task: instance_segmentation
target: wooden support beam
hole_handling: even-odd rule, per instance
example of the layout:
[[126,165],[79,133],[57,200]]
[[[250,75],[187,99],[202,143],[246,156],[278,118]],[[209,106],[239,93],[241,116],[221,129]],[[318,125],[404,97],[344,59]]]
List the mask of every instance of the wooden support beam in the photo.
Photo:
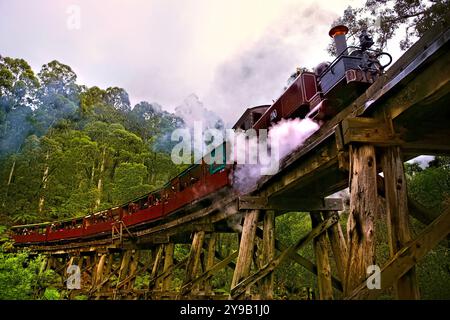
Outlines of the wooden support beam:
[[192,243],[186,267],[186,272],[184,281],[183,285],[189,282],[196,277],[201,263],[200,258],[201,253],[203,245],[205,235],[205,231],[199,231],[194,233],[194,237]]
[[[331,279],[331,269],[329,261],[327,241],[327,237],[326,233],[322,233],[316,237],[313,241],[313,247],[317,264],[318,275],[317,279],[319,291],[319,296],[320,300],[329,300],[333,299],[333,293]],[[319,225],[323,221],[321,217],[320,212],[311,212],[310,215],[313,228]]]
[[129,275],[130,278],[127,284],[127,289],[132,289],[134,284],[135,279],[137,274],[137,272],[140,256],[140,252],[141,251],[137,250],[132,253],[132,260],[130,264],[130,268]]
[[368,289],[365,280],[348,295],[346,299],[375,299],[384,292],[384,290],[392,286],[402,277],[421,259],[432,249],[450,233],[450,208],[447,208],[442,215],[441,215],[422,231],[415,240],[411,241],[397,252],[386,264],[382,269],[380,274],[381,284],[381,289]]
[[[340,224],[336,223],[327,230],[327,232],[333,255],[336,265],[337,270],[339,277],[343,281],[345,278],[345,270],[348,257],[347,247],[345,238]],[[324,219],[328,218],[332,214],[337,214],[337,212],[322,212]]]
[[98,286],[103,280],[103,272],[107,255],[105,254],[101,254],[97,264],[96,269],[94,280],[94,286]]
[[349,171],[349,163],[348,156],[349,156],[347,148],[345,147],[342,129],[342,125],[337,125],[335,128],[335,137],[337,153],[337,157],[339,170],[344,171]]
[[390,124],[383,120],[372,118],[357,117],[353,118],[347,118],[343,120],[341,124],[343,137],[343,141],[344,145],[351,143],[362,143],[380,146],[389,146],[398,145],[402,143],[401,139],[395,135]]
[[131,250],[125,250],[122,256],[120,269],[117,281],[118,285],[124,278],[126,278],[129,269],[129,265],[132,253]]
[[366,275],[367,267],[375,264],[375,245],[374,232],[375,224],[374,222],[377,210],[378,197],[377,190],[377,179],[375,149],[372,145],[352,145],[350,147],[350,212],[347,224],[348,254],[344,283],[344,293],[348,294],[365,279]]
[[133,260],[135,259],[134,256],[132,260],[130,263],[130,271],[126,278],[119,282],[116,287],[116,290],[123,288],[123,290],[132,290],[133,285],[136,277],[137,275],[137,267],[135,267],[139,264]]
[[109,291],[109,282],[112,276],[117,275],[120,270],[120,265],[115,268],[114,269],[113,262],[113,257],[111,253],[109,256],[109,260],[106,266],[104,279],[103,280],[99,285],[91,290],[92,294],[94,294],[104,288]]
[[[215,260],[216,237],[216,233],[210,233],[209,235],[207,252],[206,259],[205,271],[207,272],[213,268]],[[205,294],[211,294],[212,292],[212,286],[209,280],[207,279],[208,280],[204,280],[204,288]]]
[[299,211],[303,212],[318,211],[340,211],[344,209],[342,199],[336,198],[328,198],[322,199],[290,197],[279,197],[268,200],[268,197],[250,196],[242,196],[238,198],[239,204],[239,210],[265,210],[288,211]]
[[263,278],[273,271],[283,262],[295,253],[302,247],[310,241],[325,231],[332,225],[338,222],[339,217],[336,215],[332,215],[331,217],[322,222],[317,226],[310,231],[306,236],[301,238],[298,242],[290,246],[285,250],[275,259],[252,275],[245,278],[241,281],[235,286],[231,290],[231,297],[235,299],[239,297],[246,292],[246,291],[250,286]]
[[[102,282],[99,284],[100,288],[103,287],[106,289],[109,289],[110,285],[109,280],[111,275],[114,274],[113,266],[114,260],[114,253],[109,253],[108,256],[106,263],[105,269],[104,270]],[[107,280],[105,283],[103,279],[105,279]]]
[[[316,276],[318,275],[318,270],[316,265],[312,262],[306,258],[297,253],[293,253],[290,257],[292,260]],[[342,282],[338,279],[331,275],[332,284],[334,288],[342,292],[343,290]],[[281,252],[289,248],[276,238],[275,237],[275,249]],[[258,227],[256,234],[259,238],[263,238],[263,230]],[[327,231],[335,226],[333,224]]]
[[246,213],[244,220],[243,230],[242,231],[238,257],[231,285],[232,288],[238,284],[241,280],[249,275],[251,268],[254,246],[254,242],[255,234],[258,222],[259,210],[251,210]]
[[[389,241],[390,255],[392,257],[404,246],[411,240],[408,206],[408,201],[406,183],[406,177],[404,173],[403,164],[400,148],[398,147],[385,148],[382,158],[382,166],[384,175],[387,221]],[[397,298],[402,300],[409,299],[420,299],[419,291],[417,281],[415,268],[413,267],[402,277],[398,281],[394,286]]]
[[[219,260],[224,260],[225,258],[220,252],[216,250],[215,253],[215,257]],[[234,262],[230,261],[227,266],[231,269],[235,271],[236,265]]]
[[186,264],[188,260],[188,257],[186,257],[175,265],[170,266],[167,270],[156,276],[151,278],[149,282],[149,287],[154,287],[154,286],[157,281],[165,279],[167,276],[171,275],[172,272],[177,269],[180,268]]
[[[267,264],[275,258],[275,212],[271,210],[264,212],[263,230],[263,234],[262,257],[262,264],[265,265]],[[272,271],[271,273],[261,280],[261,297],[264,299],[273,299],[273,280],[274,276]]]
[[153,260],[153,265],[150,279],[149,284],[149,289],[157,289],[159,284],[159,280],[153,281],[151,280],[157,278],[159,269],[159,266],[161,262],[163,251],[163,246],[159,245],[156,252],[155,257]]
[[214,265],[208,270],[203,273],[199,276],[195,278],[183,285],[180,291],[181,291],[181,295],[185,295],[189,293],[193,286],[197,285],[195,284],[200,284],[201,282],[208,281],[210,277],[211,277],[220,270],[227,266],[230,262],[238,256],[238,251],[235,251],[227,257],[221,261]]
[[[173,260],[175,243],[169,243],[165,245],[164,252],[165,250],[164,259],[164,263],[163,272],[165,272],[170,269],[173,265]],[[164,278],[162,288],[163,291],[167,291],[170,290],[172,278],[172,273],[169,273],[167,277]]]

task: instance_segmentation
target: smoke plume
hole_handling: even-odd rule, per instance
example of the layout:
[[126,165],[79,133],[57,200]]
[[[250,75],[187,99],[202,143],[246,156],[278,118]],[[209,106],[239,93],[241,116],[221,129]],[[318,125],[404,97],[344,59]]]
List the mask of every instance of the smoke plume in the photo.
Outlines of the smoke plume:
[[[316,131],[319,129],[319,125],[310,119],[284,119],[279,122],[270,128],[268,138],[269,136],[269,148],[271,151],[271,161],[275,161],[279,165],[285,156],[302,146],[306,139]],[[241,194],[247,193],[255,187],[257,182],[264,174],[266,166],[259,162],[256,164],[243,164],[237,165],[233,175],[233,184],[235,189]]]

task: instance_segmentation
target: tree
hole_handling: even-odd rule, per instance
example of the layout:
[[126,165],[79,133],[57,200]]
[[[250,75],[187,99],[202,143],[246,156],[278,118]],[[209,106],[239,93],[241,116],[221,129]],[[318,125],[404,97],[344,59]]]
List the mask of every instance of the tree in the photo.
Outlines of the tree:
[[128,112],[131,110],[129,98],[128,94],[124,89],[116,87],[110,87],[106,89],[105,97],[105,101],[108,105],[112,106],[117,110],[123,112]]
[[[353,8],[349,6],[344,12],[343,16],[334,21],[333,25],[345,24],[349,29],[348,37],[353,45],[357,45],[356,40],[359,33],[366,28],[374,37],[375,42],[379,48],[384,49],[387,43],[401,27],[405,27],[405,33],[403,38],[400,42],[400,47],[403,51],[412,45],[414,37],[420,37],[429,29],[437,25],[443,25],[448,26],[450,22],[449,0],[434,0],[430,1],[420,0],[366,0],[365,6],[360,8]],[[330,44],[329,49],[330,54],[335,54],[334,44]]]
[[425,207],[436,213],[442,212],[443,209],[450,204],[449,200],[450,198],[450,174],[449,157],[436,157],[436,159],[429,163],[429,167],[423,170],[419,171],[412,175],[408,175],[408,189],[411,197]]
[[42,94],[45,96],[51,96],[60,95],[66,98],[74,99],[79,92],[79,88],[76,84],[77,77],[76,73],[72,70],[70,66],[63,64],[56,60],[55,60],[43,65],[38,75],[42,85]]
[[0,300],[11,300],[16,299],[21,300],[25,300],[34,298],[34,295],[39,289],[47,287],[55,276],[53,271],[49,270],[45,271],[42,270],[42,266],[45,261],[43,256],[39,256],[35,258],[31,258],[26,252],[16,253],[17,254],[0,252]]
[[138,163],[132,163],[124,162],[117,167],[114,187],[113,188],[113,196],[117,204],[123,203],[144,194],[149,193],[151,186],[147,184],[144,184],[144,179],[146,175],[147,168],[145,165]]
[[29,135],[32,130],[32,126],[30,119],[33,110],[36,106],[36,93],[39,86],[39,82],[30,66],[25,60],[6,57],[0,57],[0,155],[7,153],[18,151],[24,139]]

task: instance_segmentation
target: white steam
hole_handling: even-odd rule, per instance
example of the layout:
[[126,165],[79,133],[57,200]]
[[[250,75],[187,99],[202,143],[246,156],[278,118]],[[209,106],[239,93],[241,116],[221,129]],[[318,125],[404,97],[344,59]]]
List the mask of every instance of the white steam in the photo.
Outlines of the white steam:
[[[302,146],[306,139],[319,129],[319,125],[310,119],[284,119],[269,129],[269,148],[271,152],[271,162],[275,161],[278,165],[285,156]],[[234,188],[242,195],[251,191],[261,177],[268,171],[267,166],[258,161],[258,164],[238,164],[234,172],[233,181]],[[278,173],[279,167],[277,169],[273,174]]]
[[197,95],[192,94],[187,97],[184,100],[180,105],[175,108],[175,115],[183,119],[184,122],[188,128],[193,128],[195,122],[201,122],[205,129],[212,128],[219,129],[223,128],[223,122],[221,118],[214,112],[207,109],[199,99]]

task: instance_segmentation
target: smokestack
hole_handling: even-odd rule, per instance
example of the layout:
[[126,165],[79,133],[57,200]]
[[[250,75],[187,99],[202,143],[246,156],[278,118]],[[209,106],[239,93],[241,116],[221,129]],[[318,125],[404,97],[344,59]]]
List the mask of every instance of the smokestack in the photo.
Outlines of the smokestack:
[[336,48],[337,55],[338,55],[344,52],[344,55],[348,55],[346,39],[346,35],[348,31],[347,27],[343,25],[339,25],[334,27],[329,31],[330,38],[331,36],[334,40]]

